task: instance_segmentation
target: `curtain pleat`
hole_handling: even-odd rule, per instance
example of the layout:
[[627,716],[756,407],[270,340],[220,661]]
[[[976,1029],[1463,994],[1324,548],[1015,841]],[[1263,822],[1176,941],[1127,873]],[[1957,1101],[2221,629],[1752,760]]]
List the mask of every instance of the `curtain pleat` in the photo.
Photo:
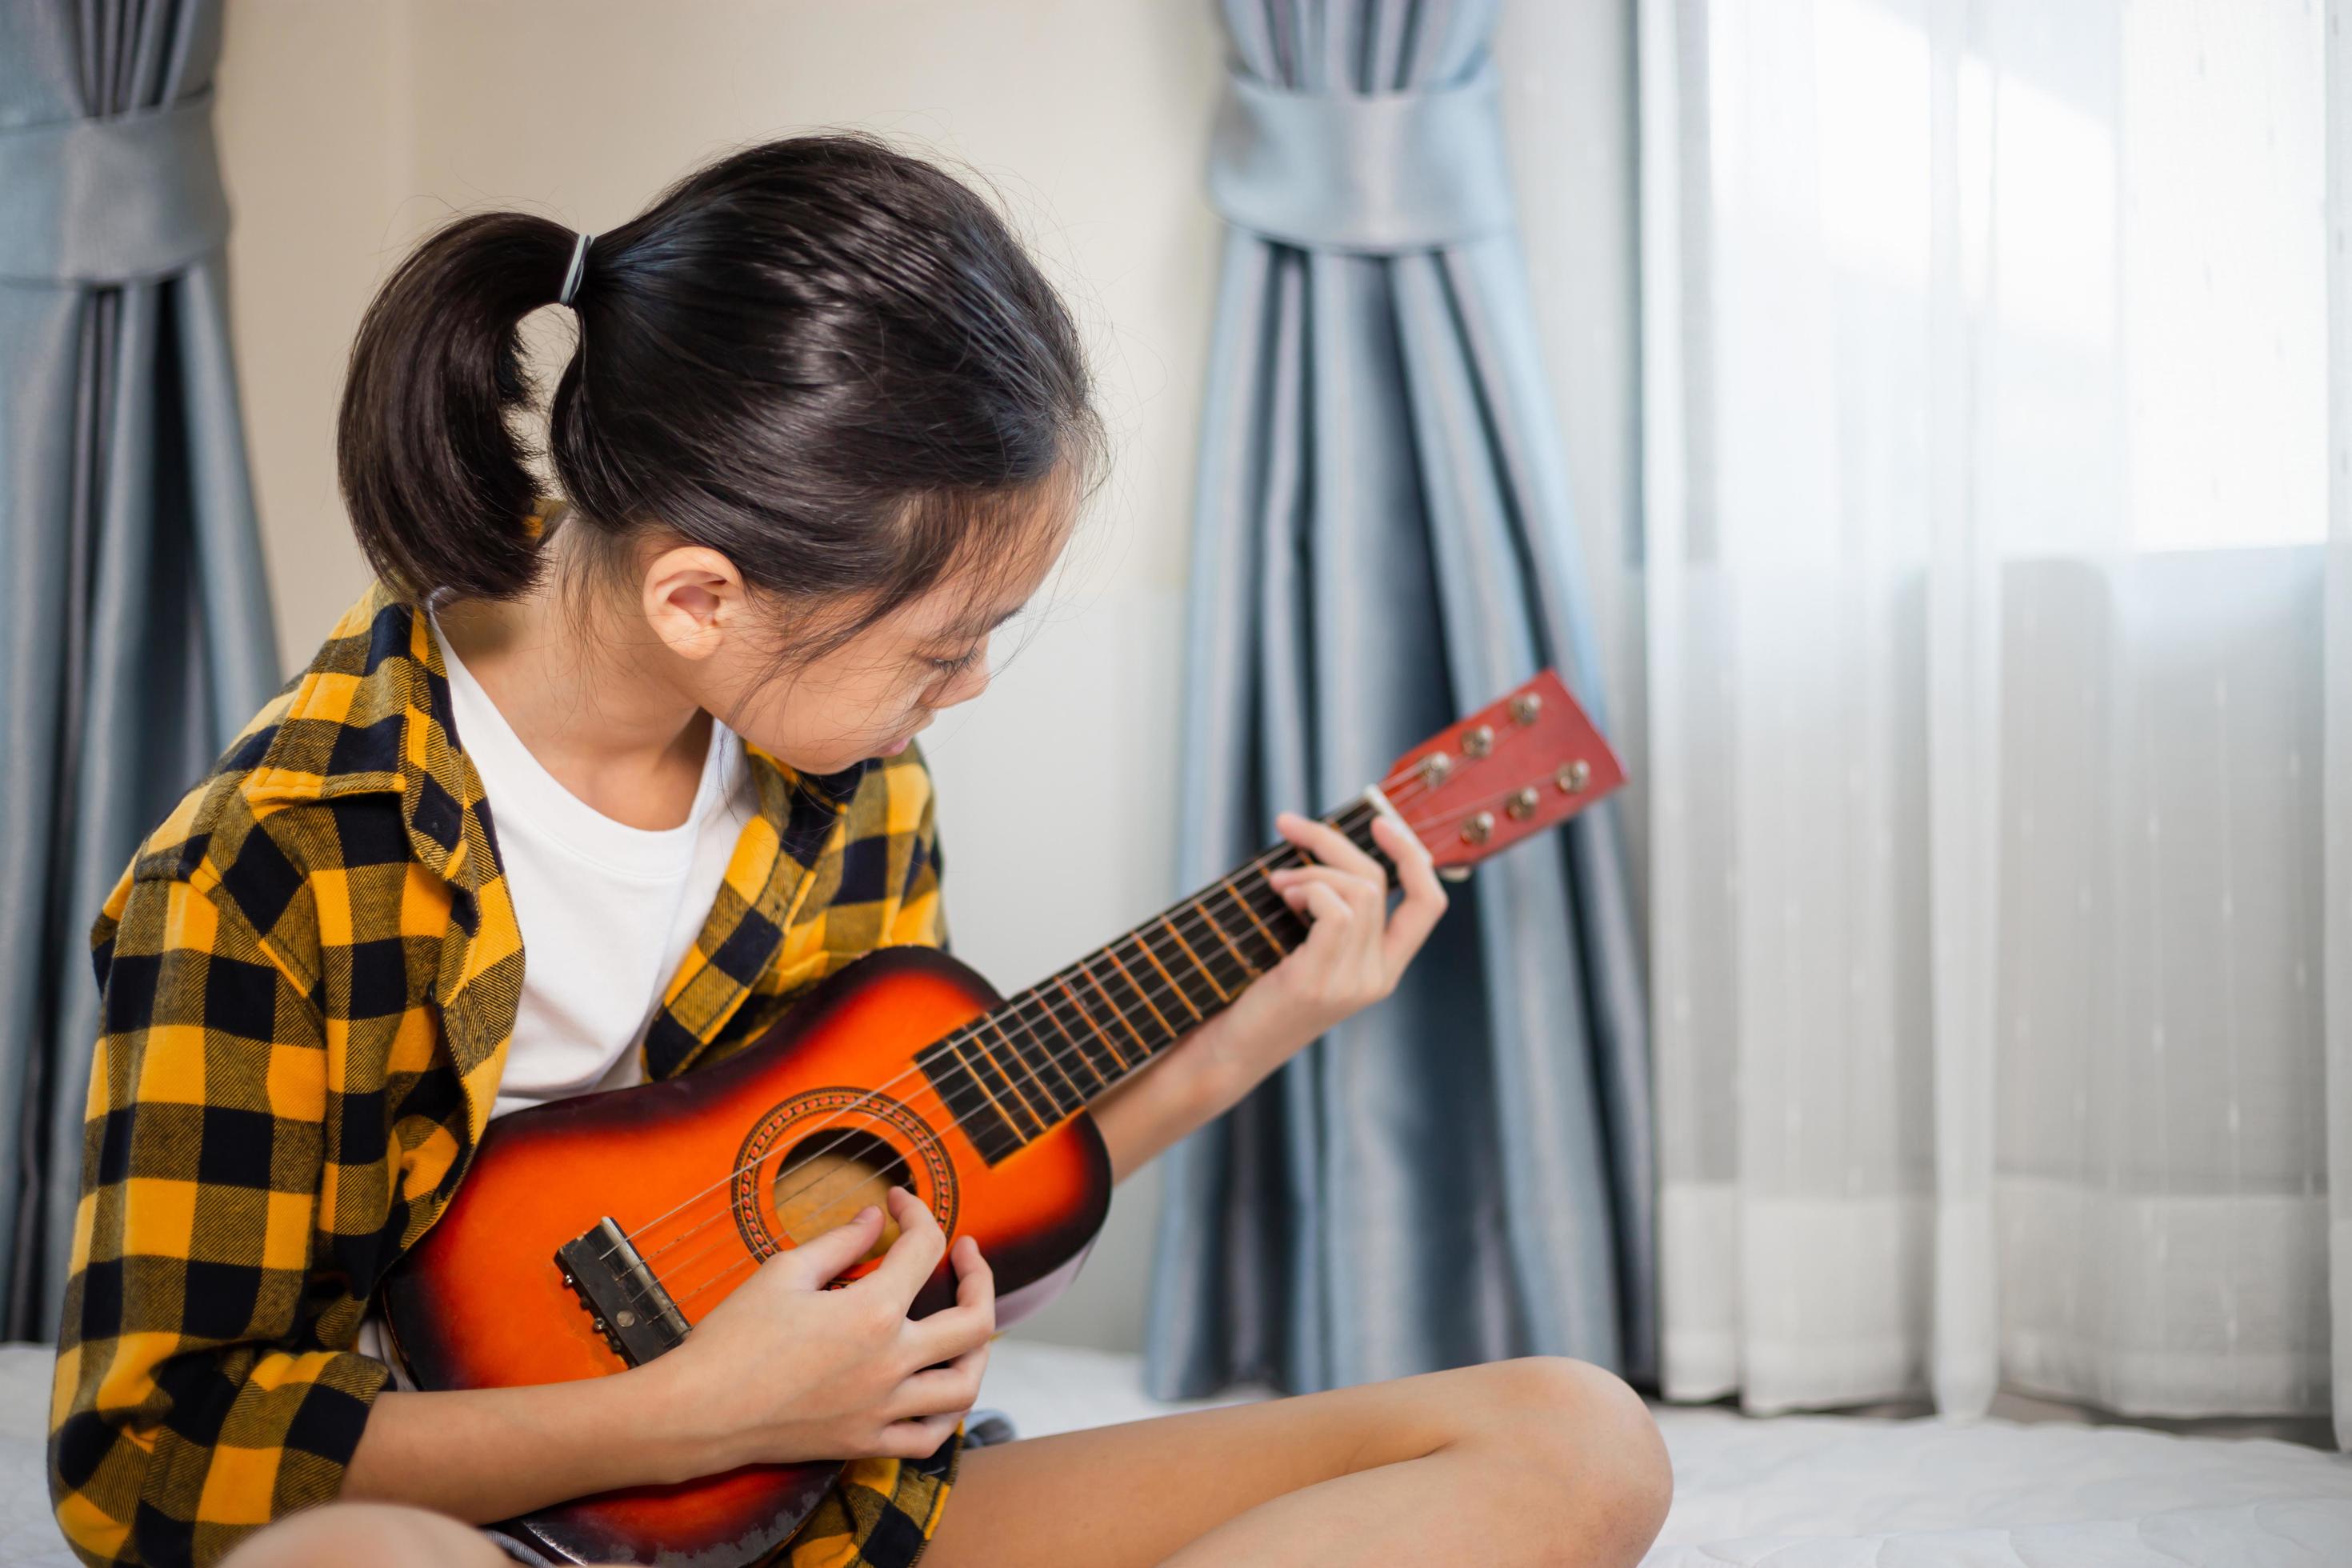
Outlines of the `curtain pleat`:
[[2346,481],[2344,126],[2341,17],[2294,1],[1916,0],[1802,7],[1647,0],[1640,5],[1650,879],[1661,1139],[1664,1394],[1769,1412],[1927,1396],[1951,1416],[1982,1415],[2004,1389],[2141,1415],[2318,1417],[2345,1384],[2347,1017],[2352,1017]]
[[[1190,609],[1179,875],[1188,887],[1210,880],[1266,845],[1276,810],[1327,811],[1384,774],[1396,754],[1549,664],[1606,729],[1556,418],[1534,353],[1532,310],[1507,212],[1495,207],[1499,133],[1491,119],[1493,5],[1229,1],[1223,14],[1252,111],[1223,120],[1210,186],[1232,202],[1202,417]],[[1147,1382],[1161,1396],[1196,1395],[1248,1378],[1302,1392],[1527,1353],[1574,1353],[1643,1379],[1654,1365],[1647,1044],[1638,949],[1613,805],[1603,802],[1559,833],[1487,862],[1464,887],[1395,994],[1308,1047],[1224,1117],[1170,1151],[1147,1332]],[[1462,231],[1437,243],[1381,241],[1447,223]]]
[[221,245],[226,228],[206,113],[221,32],[218,0],[78,5],[57,0],[0,9],[0,528],[8,563],[0,796],[0,1074],[9,1114],[1,1120],[0,1338],[53,1335],[79,1189],[82,1124],[98,1013],[87,935],[99,908],[142,837],[277,685],[276,656],[228,337]]

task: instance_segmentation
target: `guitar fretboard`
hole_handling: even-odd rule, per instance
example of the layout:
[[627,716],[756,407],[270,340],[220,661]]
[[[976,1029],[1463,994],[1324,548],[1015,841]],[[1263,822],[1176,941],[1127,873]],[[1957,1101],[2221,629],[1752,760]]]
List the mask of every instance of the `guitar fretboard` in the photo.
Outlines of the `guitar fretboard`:
[[[1310,863],[1311,858],[1286,842],[925,1048],[915,1058],[951,1116],[992,1165],[1043,1134],[1232,1003],[1247,985],[1306,940],[1310,921],[1291,910],[1265,878],[1276,868]],[[1393,878],[1393,863],[1370,835],[1376,807],[1362,799],[1324,819],[1372,856]]]

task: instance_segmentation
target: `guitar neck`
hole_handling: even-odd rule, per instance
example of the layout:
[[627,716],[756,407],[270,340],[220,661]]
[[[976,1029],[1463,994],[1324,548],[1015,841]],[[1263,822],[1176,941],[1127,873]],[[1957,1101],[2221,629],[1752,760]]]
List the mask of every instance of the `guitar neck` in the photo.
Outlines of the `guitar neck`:
[[[923,1049],[916,1061],[991,1164],[1045,1132],[1226,1007],[1255,979],[1306,939],[1309,921],[1291,910],[1265,878],[1275,868],[1308,863],[1311,858],[1286,841]],[[1393,874],[1393,862],[1370,837],[1377,808],[1367,796],[1324,818]]]

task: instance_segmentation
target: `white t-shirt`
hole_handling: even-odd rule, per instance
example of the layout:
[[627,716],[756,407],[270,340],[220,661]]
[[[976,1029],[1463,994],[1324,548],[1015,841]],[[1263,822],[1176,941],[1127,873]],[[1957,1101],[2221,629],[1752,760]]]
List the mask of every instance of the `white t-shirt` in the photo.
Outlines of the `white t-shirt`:
[[[531,753],[439,633],[459,744],[480,775],[523,947],[524,974],[517,1016],[491,1116],[592,1090],[625,1087],[643,1080],[641,1043],[663,994],[712,909],[740,828],[758,812],[758,793],[739,738],[715,717],[698,792],[683,824],[652,831],[617,823],[573,795]],[[380,1333],[379,1314],[373,1303],[361,1327],[357,1349],[393,1365],[398,1387],[412,1387]]]

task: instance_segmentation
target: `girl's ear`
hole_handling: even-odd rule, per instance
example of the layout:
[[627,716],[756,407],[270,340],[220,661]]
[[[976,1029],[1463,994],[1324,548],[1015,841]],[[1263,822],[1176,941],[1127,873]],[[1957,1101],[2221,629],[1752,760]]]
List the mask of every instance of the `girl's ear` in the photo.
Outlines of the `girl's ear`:
[[748,601],[744,583],[730,560],[718,552],[702,546],[681,546],[665,551],[649,563],[643,580],[642,608],[655,635],[674,652],[696,660],[709,657],[740,623]]

